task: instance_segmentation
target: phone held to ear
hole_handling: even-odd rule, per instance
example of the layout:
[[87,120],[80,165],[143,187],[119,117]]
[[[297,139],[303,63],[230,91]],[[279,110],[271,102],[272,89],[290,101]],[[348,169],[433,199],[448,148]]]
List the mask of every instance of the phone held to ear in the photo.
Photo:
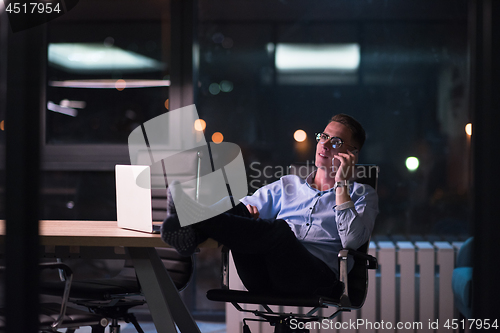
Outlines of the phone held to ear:
[[[332,160],[332,168],[336,171],[340,167],[341,161],[337,158],[333,157]],[[359,151],[357,149],[352,151],[352,153],[355,155],[356,159],[355,163],[357,163]]]
[[332,168],[334,172],[336,172],[340,166],[341,162],[338,158],[333,157],[332,160]]

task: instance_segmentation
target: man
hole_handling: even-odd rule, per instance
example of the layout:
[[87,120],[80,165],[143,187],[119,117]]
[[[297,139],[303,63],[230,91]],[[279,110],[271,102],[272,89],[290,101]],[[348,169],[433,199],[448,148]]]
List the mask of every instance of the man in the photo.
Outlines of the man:
[[[365,141],[365,131],[355,119],[347,115],[342,114],[333,116],[323,132],[317,135],[315,163],[317,169],[304,180],[294,175],[288,175],[273,183],[262,187],[254,195],[246,197],[235,207],[229,211],[199,223],[181,228],[176,213],[171,194],[169,194],[167,217],[162,226],[162,239],[185,255],[192,255],[198,244],[208,238],[212,238],[231,249],[236,268],[243,283],[248,291],[295,295],[305,295],[318,294],[335,297],[341,293],[343,286],[338,281],[338,251],[344,247],[356,249],[369,240],[378,211],[378,198],[373,188],[349,180],[359,152]],[[193,201],[191,206],[193,214],[197,214],[197,203]],[[182,193],[175,193],[176,197],[189,201],[187,196],[182,197]]]

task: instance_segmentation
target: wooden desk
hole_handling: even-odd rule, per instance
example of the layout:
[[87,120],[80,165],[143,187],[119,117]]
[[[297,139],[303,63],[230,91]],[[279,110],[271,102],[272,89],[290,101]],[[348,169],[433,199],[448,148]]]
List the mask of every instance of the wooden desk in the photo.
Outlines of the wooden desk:
[[[79,257],[91,256],[80,250],[79,247],[85,248],[94,247],[122,247],[123,251],[114,251],[114,253],[125,255],[133,260],[135,269],[154,322],[157,332],[176,333],[175,322],[182,333],[195,333],[200,331],[191,315],[187,309],[156,251],[154,247],[167,247],[158,234],[152,234],[122,229],[117,227],[116,221],[80,221],[71,220],[67,221],[40,221],[40,243],[50,250],[57,247],[69,247],[73,249],[71,253],[77,253]],[[0,243],[5,236],[5,221],[0,221]],[[213,247],[217,245],[212,242],[203,243],[203,247]]]

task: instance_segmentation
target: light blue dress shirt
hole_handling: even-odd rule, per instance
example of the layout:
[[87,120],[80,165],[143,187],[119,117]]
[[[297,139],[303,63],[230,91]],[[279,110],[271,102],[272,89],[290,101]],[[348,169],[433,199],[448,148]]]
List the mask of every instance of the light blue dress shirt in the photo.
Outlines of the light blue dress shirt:
[[[338,275],[338,252],[343,248],[356,249],[368,241],[374,227],[375,219],[378,213],[378,197],[374,189],[370,186],[352,182],[349,189],[352,201],[336,206],[336,194],[334,190],[320,191],[311,186],[315,171],[306,180],[294,175],[286,175],[277,181],[262,187],[251,196],[244,197],[241,202],[255,206],[259,210],[260,218],[265,219],[282,219],[287,222],[299,241],[314,255],[323,261]],[[349,271],[352,267],[352,261],[350,260]]]

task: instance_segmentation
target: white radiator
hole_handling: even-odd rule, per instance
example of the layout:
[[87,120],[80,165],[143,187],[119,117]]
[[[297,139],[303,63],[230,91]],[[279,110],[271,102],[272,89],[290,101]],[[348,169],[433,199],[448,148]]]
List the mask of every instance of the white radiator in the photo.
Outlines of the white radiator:
[[[311,329],[310,333],[339,332],[453,332],[445,326],[447,320],[458,318],[458,313],[454,309],[451,283],[456,253],[463,243],[436,242],[432,243],[428,242],[371,242],[369,253],[377,257],[379,264],[379,270],[369,270],[369,288],[366,302],[361,310],[345,313],[334,319],[321,322]],[[227,333],[242,333],[242,318],[258,318],[251,313],[243,313],[236,310],[229,302],[226,306],[226,315]],[[252,333],[272,333],[275,329],[267,323],[248,321]],[[245,289],[238,277],[231,258],[230,273],[230,289]],[[323,310],[328,315],[332,314],[336,308],[331,307]],[[286,312],[296,312],[297,308],[286,307]]]

